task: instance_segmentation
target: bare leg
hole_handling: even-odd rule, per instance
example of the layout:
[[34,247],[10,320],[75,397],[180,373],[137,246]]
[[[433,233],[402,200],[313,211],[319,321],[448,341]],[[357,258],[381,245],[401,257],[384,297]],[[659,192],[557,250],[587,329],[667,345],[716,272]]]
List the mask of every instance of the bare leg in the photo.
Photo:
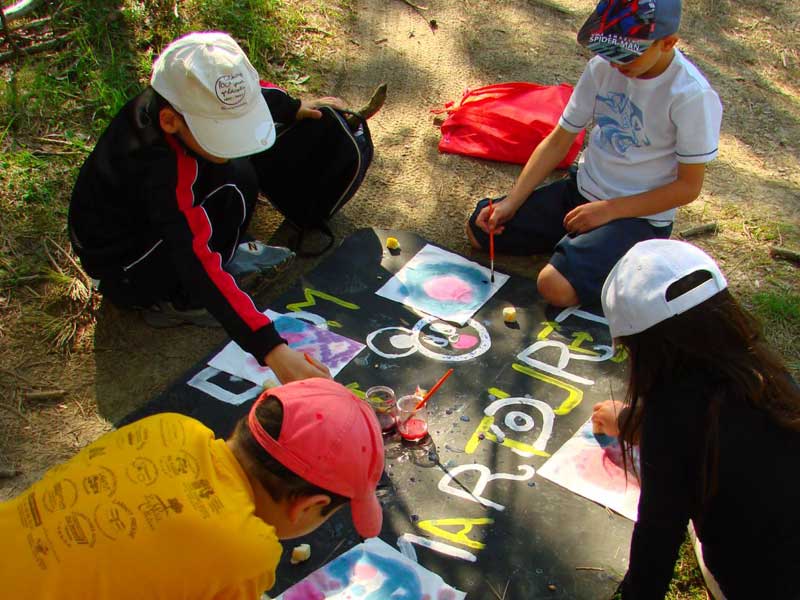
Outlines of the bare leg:
[[482,248],[480,244],[474,236],[469,223],[469,218],[465,224],[465,230],[466,236],[472,247],[476,249],[480,249]]
[[539,292],[546,301],[553,306],[562,307],[577,306],[580,302],[576,293],[573,287],[565,277],[556,269],[551,264],[547,264],[540,272],[537,279],[537,287]]

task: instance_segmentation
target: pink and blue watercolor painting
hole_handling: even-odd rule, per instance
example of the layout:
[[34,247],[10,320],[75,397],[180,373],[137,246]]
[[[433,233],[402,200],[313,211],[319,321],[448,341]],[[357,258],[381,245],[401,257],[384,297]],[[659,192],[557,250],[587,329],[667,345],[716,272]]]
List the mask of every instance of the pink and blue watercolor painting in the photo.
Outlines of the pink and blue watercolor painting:
[[372,538],[350,550],[316,571],[284,592],[277,600],[463,600],[466,595],[446,584],[439,576],[410,560],[378,538]]
[[421,250],[392,278],[376,292],[378,295],[447,321],[463,325],[505,284],[509,276],[495,271],[495,283],[490,282],[491,272],[485,267],[458,255],[429,244]]
[[[306,353],[327,366],[334,377],[359,353],[365,348],[364,344],[327,330],[301,319],[267,310],[265,314],[272,319],[277,330],[287,342],[290,348],[302,353]],[[245,352],[234,342],[230,342],[224,349],[209,361],[210,366],[260,385],[271,386],[280,384],[271,369],[260,366],[253,356]]]
[[[537,474],[571,491],[605,506],[634,521],[637,521],[640,486],[636,475],[630,468],[627,473],[623,467],[621,448],[616,438],[600,434],[593,434],[591,418],[538,470]],[[638,448],[634,458],[636,470],[638,473]]]

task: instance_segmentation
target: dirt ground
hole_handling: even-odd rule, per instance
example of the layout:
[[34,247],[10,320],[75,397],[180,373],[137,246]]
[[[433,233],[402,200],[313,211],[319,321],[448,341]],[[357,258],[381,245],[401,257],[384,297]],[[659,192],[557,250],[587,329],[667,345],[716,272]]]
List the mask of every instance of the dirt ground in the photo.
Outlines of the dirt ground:
[[[380,82],[388,82],[389,96],[384,109],[369,122],[377,150],[374,162],[358,195],[333,219],[332,227],[340,238],[364,226],[414,231],[451,250],[472,255],[463,235],[463,223],[478,198],[507,192],[520,168],[437,153],[439,134],[430,111],[460,98],[465,89],[502,81],[520,80],[551,84],[577,81],[588,56],[575,42],[575,34],[594,3],[590,0],[429,0],[426,10],[415,10],[402,0],[356,0],[344,29],[329,11],[320,11],[311,24],[319,30],[319,89],[345,98],[357,107]],[[686,1],[680,48],[703,70],[721,96],[725,109],[720,156],[709,168],[702,197],[680,212],[676,230],[714,220],[720,224],[720,234],[693,240],[721,261],[735,292],[768,287],[773,279],[798,282],[793,266],[769,259],[768,245],[784,242],[798,246],[800,201],[800,95],[799,4],[792,0],[771,2],[711,0]],[[77,347],[67,357],[39,339],[17,319],[19,308],[12,299],[0,297],[0,376],[13,394],[0,414],[0,464],[21,471],[16,477],[0,480],[0,500],[15,495],[54,464],[65,459],[111,427],[112,423],[151,399],[226,338],[222,331],[190,327],[153,331],[137,315],[116,310],[99,300],[95,324],[84,331]],[[291,234],[277,213],[262,206],[252,226],[255,236],[279,244]],[[546,257],[499,262],[508,271],[534,276]],[[263,304],[278,295],[294,277],[314,266],[314,260],[298,260],[288,280],[257,298]],[[33,402],[23,397],[31,389],[65,391],[60,398]]]

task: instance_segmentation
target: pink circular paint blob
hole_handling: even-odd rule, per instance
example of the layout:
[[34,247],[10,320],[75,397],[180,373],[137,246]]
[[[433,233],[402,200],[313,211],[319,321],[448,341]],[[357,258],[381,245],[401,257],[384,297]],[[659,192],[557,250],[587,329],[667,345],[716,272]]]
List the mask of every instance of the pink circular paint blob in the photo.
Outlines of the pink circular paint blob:
[[447,302],[454,302],[464,304],[472,302],[473,298],[473,293],[472,286],[458,277],[451,275],[446,275],[432,278],[424,282],[423,287],[426,294],[431,298],[438,301]]
[[468,349],[473,347],[477,345],[479,341],[479,338],[475,336],[465,334],[461,334],[456,341],[452,343],[452,347],[458,349]]
[[377,568],[372,565],[361,563],[357,563],[354,567],[354,575],[360,580],[370,580],[377,576],[378,572]]

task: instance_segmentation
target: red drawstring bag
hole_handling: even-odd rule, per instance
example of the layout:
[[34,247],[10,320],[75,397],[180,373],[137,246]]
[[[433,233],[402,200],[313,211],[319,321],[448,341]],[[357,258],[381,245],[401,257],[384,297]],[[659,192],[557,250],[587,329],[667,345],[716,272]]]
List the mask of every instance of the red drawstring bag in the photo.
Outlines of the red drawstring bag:
[[[525,165],[535,147],[555,128],[574,88],[567,84],[550,86],[521,82],[509,82],[486,86],[472,90],[467,90],[457,106],[452,102],[447,103],[443,112],[449,113],[441,128],[442,136],[439,145],[439,151]],[[581,130],[558,168],[565,169],[574,161],[583,144],[585,132]]]

